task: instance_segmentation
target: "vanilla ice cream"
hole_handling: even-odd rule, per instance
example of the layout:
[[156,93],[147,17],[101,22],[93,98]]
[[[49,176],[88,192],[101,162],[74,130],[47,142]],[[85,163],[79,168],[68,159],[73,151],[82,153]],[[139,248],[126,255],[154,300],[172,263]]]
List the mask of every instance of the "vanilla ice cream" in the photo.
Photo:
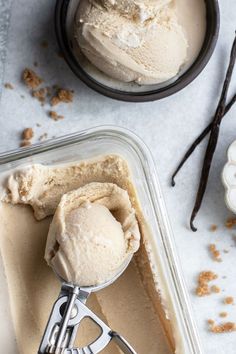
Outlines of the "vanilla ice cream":
[[173,1],[169,0],[133,0],[80,0],[75,22],[75,37],[78,44],[83,53],[92,64],[100,70],[112,78],[117,79],[123,82],[135,82],[139,84],[156,84],[170,79],[177,75],[181,67],[186,62],[188,43],[182,27],[179,25]]
[[[140,237],[139,229],[134,210],[131,205],[129,198],[128,193],[114,184],[108,183],[91,183],[81,188],[71,191],[63,196],[57,208],[50,227],[45,253],[45,257],[49,265],[51,265],[57,274],[67,281],[82,286],[92,286],[102,284],[111,279],[117,274],[128,257],[138,250]],[[112,211],[116,215],[117,219],[112,215]]]
[[[36,353],[45,328],[52,305],[57,297],[61,283],[44,260],[45,245],[49,240],[48,235],[51,218],[58,213],[58,207],[65,194],[70,203],[60,212],[77,209],[79,205],[85,207],[84,203],[105,207],[94,210],[95,214],[109,220],[109,224],[119,239],[118,243],[122,246],[119,222],[126,240],[130,240],[130,250],[135,250],[139,243],[136,220],[137,219],[141,237],[140,246],[123,275],[111,285],[90,295],[87,306],[114,329],[125,336],[139,354],[174,354],[190,353],[185,349],[184,340],[172,300],[170,289],[166,284],[160,265],[158,244],[157,237],[148,226],[142,211],[129,166],[122,156],[110,154],[86,160],[71,162],[59,165],[46,165],[38,164],[19,166],[1,174],[0,189],[0,250],[9,292],[11,311],[17,346],[17,353],[22,354]],[[83,320],[74,345],[80,348],[98,337],[98,328]],[[113,343],[103,350],[103,354],[120,354],[120,350]],[[72,206],[71,201],[75,190],[84,192],[84,199],[76,198],[78,204]],[[70,223],[75,216],[74,212],[68,216]],[[103,188],[91,188],[91,182],[94,186],[102,184]],[[57,252],[57,243],[53,244],[51,249]],[[150,209],[144,204],[146,216]],[[131,209],[135,209],[135,218]],[[71,191],[71,199],[67,197]],[[117,221],[112,219],[110,212]],[[57,222],[57,228],[62,234]],[[128,194],[128,200],[124,189]]]

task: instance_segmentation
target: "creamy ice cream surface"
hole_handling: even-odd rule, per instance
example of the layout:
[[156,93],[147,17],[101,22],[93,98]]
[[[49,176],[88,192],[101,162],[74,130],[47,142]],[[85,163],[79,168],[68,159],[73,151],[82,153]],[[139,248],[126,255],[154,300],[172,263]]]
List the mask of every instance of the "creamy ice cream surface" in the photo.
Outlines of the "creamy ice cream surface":
[[123,82],[135,82],[139,84],[156,84],[170,79],[177,75],[181,67],[186,62],[188,45],[186,37],[182,28],[179,24],[173,1],[163,0],[158,1],[152,0],[81,0],[78,9],[75,22],[75,37],[79,47],[87,58],[93,65],[112,78],[117,79]]
[[[131,205],[127,192],[114,184],[108,183],[91,183],[68,193],[63,196],[57,208],[50,227],[48,237],[45,255],[48,264],[52,266],[58,275],[67,281],[82,286],[92,286],[102,284],[112,279],[117,273],[129,256],[136,252],[139,247],[140,234],[134,210]],[[117,217],[117,220],[112,214],[113,211]]]

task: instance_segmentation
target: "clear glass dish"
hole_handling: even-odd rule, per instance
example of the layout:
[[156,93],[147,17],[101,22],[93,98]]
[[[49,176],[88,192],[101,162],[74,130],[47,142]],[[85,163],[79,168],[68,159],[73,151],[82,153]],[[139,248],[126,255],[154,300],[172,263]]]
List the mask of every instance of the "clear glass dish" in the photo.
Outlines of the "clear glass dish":
[[[143,213],[151,229],[154,241],[153,246],[158,253],[158,267],[161,275],[160,279],[161,285],[165,287],[170,305],[172,309],[184,349],[178,354],[199,354],[203,352],[198,336],[193,317],[193,313],[189,301],[173,238],[172,233],[152,156],[144,143],[136,136],[128,130],[114,127],[98,127],[81,132],[81,133],[70,135],[27,148],[13,151],[4,154],[0,154],[0,177],[1,179],[12,170],[20,166],[35,163],[41,163],[45,165],[50,165],[71,162],[106,154],[117,154],[123,157],[128,163],[132,174],[132,178],[137,191]],[[4,275],[4,270],[0,260],[0,282],[2,290],[0,296],[1,303],[0,316],[5,325],[0,334],[0,341],[4,348],[4,354],[17,353],[8,302],[7,284]]]

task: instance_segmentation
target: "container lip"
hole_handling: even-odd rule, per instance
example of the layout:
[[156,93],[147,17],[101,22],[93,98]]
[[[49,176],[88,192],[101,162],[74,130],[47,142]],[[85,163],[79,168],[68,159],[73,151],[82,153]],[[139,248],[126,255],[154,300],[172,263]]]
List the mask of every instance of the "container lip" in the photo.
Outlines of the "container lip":
[[99,82],[88,75],[79,64],[72,52],[67,38],[65,21],[67,10],[70,0],[57,0],[55,8],[54,23],[57,41],[67,63],[76,76],[84,82],[89,87],[105,96],[122,101],[133,102],[145,102],[157,100],[167,97],[181,90],[191,83],[202,71],[209,61],[215,49],[219,33],[220,23],[220,12],[218,0],[212,0],[206,1],[207,11],[207,28],[204,42],[201,50],[197,58],[190,68],[180,76],[177,80],[162,88],[144,92],[128,92],[111,88]]
[[52,140],[22,149],[18,149],[0,154],[0,165],[18,161],[25,158],[45,152],[56,150],[58,148],[66,147],[81,142],[90,138],[102,138],[106,137],[122,139],[124,143],[129,145],[133,149],[140,161],[147,180],[149,190],[156,216],[159,221],[158,226],[160,231],[160,235],[164,248],[164,260],[168,266],[166,276],[166,280],[169,284],[169,288],[171,291],[176,316],[179,320],[180,328],[183,332],[184,339],[183,342],[188,345],[189,350],[188,354],[202,354],[202,349],[195,321],[192,316],[193,312],[179,259],[178,255],[175,251],[176,247],[171,226],[169,220],[164,201],[160,188],[155,165],[151,152],[143,140],[130,130],[126,128],[109,125],[104,125],[84,130],[78,133],[71,134]]
[[14,149],[4,152],[0,153],[0,166],[4,164],[25,158],[45,152],[70,145],[87,139],[90,137],[95,137],[99,133],[103,133],[103,135],[116,136],[114,135],[121,134],[125,138],[132,141],[133,144],[140,149],[140,144],[147,150],[151,153],[149,149],[142,139],[130,130],[126,128],[120,126],[112,125],[99,125],[91,128],[85,129],[75,133],[69,134],[64,135],[53,139],[49,139],[44,142],[37,143],[27,147]]

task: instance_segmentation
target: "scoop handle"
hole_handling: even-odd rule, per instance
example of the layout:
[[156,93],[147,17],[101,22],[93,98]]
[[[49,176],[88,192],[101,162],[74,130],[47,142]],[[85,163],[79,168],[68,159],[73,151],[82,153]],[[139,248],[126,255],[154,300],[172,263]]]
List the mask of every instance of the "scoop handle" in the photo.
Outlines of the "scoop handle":
[[112,332],[111,334],[112,338],[122,351],[125,354],[137,354],[136,352],[126,340],[122,336],[115,332]]

